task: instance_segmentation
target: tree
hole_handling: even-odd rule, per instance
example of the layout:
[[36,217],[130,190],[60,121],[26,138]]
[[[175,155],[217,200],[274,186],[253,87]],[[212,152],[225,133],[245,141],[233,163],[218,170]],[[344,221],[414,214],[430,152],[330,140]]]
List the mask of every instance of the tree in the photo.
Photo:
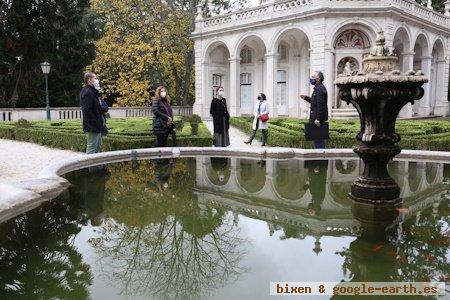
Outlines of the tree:
[[81,74],[86,65],[90,63],[93,56],[93,47],[90,40],[86,38],[86,29],[83,17],[89,2],[88,0],[44,0],[40,1],[34,0],[22,1],[6,0],[0,7],[0,107],[36,107],[44,105],[44,95],[45,89],[43,77],[39,64],[47,59],[53,66],[49,78],[50,100],[52,106],[69,106],[78,105],[78,96],[81,85]]
[[[88,69],[93,71],[99,76],[106,93],[110,98],[114,98],[118,106],[136,106],[148,104],[153,92],[159,84],[165,84],[176,105],[183,105],[192,104],[194,100],[193,67],[194,62],[193,43],[189,36],[194,29],[194,23],[197,1],[171,0],[164,2],[156,0],[145,1],[141,0],[92,0],[92,10],[106,20],[103,36],[95,42],[96,56],[92,64]],[[223,0],[216,0],[212,3],[219,10],[228,8],[228,2]]]

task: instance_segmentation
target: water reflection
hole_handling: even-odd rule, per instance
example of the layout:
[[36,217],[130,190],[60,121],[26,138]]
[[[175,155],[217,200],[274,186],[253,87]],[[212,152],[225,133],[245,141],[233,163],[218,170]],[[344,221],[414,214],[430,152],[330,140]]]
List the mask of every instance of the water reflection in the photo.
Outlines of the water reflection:
[[[0,298],[69,298],[84,299],[90,296],[92,284],[103,282],[101,289],[112,290],[115,295],[132,298],[136,296],[174,299],[209,298],[240,282],[253,283],[249,288],[268,286],[268,282],[259,282],[253,271],[266,263],[257,259],[255,241],[268,247],[267,251],[287,251],[277,255],[288,256],[294,248],[303,245],[317,260],[326,259],[328,265],[319,270],[326,277],[333,265],[343,274],[323,281],[446,281],[450,272],[448,259],[450,218],[448,180],[448,168],[442,164],[396,161],[389,165],[389,171],[400,186],[404,202],[402,207],[376,211],[366,207],[355,207],[347,198],[349,188],[362,169],[360,160],[268,160],[198,157],[194,159],[163,159],[109,165],[110,175],[104,172],[86,173],[82,171],[67,176],[74,185],[57,200],[0,226],[3,238],[0,242],[0,278],[3,288],[0,292]],[[82,233],[88,235],[86,247],[76,247],[74,242]],[[317,267],[317,261],[311,260],[303,268],[308,271]],[[291,274],[292,270],[279,269],[275,267],[267,272]],[[90,265],[82,260],[89,253],[95,257]],[[281,250],[286,243],[292,246]],[[301,278],[288,278],[293,282]],[[275,259],[275,252],[268,259]]]

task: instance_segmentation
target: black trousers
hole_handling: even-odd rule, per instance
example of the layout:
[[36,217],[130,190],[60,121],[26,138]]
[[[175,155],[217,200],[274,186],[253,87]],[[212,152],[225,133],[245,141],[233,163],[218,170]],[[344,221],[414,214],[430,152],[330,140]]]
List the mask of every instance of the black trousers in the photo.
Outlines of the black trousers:
[[166,147],[167,143],[167,141],[168,135],[164,133],[160,133],[162,134],[156,134],[156,142],[155,147]]
[[[264,147],[267,143],[268,139],[268,129],[262,129],[262,144]],[[257,129],[253,130],[251,137],[250,135],[250,141],[251,141],[255,138],[257,130],[258,130],[259,126],[259,119],[256,124],[256,128]]]

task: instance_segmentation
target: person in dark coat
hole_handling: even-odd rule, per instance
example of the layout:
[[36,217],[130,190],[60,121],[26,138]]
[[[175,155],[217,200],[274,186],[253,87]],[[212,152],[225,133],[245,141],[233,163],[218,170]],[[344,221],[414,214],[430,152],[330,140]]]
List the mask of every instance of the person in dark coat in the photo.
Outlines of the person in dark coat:
[[[321,126],[323,124],[328,121],[327,93],[325,86],[323,85],[324,77],[322,72],[315,72],[310,79],[310,84],[314,85],[314,90],[311,98],[304,95],[300,95],[300,98],[303,99],[311,104],[309,122],[313,123],[317,126]],[[321,149],[325,148],[326,140],[315,140],[314,143],[316,149]]]
[[156,147],[166,147],[167,139],[170,134],[174,133],[173,114],[172,108],[170,104],[170,98],[167,94],[166,88],[161,85],[156,89],[155,93],[155,97],[152,102],[153,124],[153,132],[156,137]]
[[316,215],[320,214],[326,191],[326,184],[328,165],[328,160],[311,160],[309,161],[305,161],[305,165],[308,169],[309,185],[308,187],[311,195],[311,201],[308,205],[308,214],[317,216]]
[[83,116],[83,130],[87,135],[87,148],[86,153],[89,154],[97,153],[101,152],[102,140],[102,135],[106,133],[106,128],[104,124],[103,112],[99,102],[99,91],[94,87],[99,85],[98,80],[95,74],[90,72],[84,73],[84,86],[81,91],[80,96],[80,104]]
[[210,108],[210,113],[213,118],[214,130],[214,138],[213,145],[216,147],[226,147],[230,145],[229,132],[229,120],[230,116],[227,108],[226,99],[223,97],[224,93],[224,89],[221,87],[217,87],[217,97],[212,100]]

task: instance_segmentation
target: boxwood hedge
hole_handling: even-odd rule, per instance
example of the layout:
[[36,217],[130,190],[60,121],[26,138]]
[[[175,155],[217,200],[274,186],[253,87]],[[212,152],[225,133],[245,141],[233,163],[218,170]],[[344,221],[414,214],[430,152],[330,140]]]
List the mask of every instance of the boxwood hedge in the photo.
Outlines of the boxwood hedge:
[[[427,119],[423,120],[397,120],[396,127],[396,132],[401,135],[400,146],[405,149],[445,151],[450,151],[450,122],[446,120],[440,120]],[[313,148],[312,143],[305,140],[304,131],[304,123],[308,121],[290,118],[272,118],[269,122],[269,145],[274,146],[304,148]],[[349,120],[330,120],[330,139],[327,144],[327,148],[352,148],[356,143],[355,137],[359,130],[360,124],[358,119],[353,119]],[[250,133],[252,129],[252,117],[236,117],[231,119],[231,124],[243,131]],[[257,132],[257,138],[261,140],[261,132]]]

